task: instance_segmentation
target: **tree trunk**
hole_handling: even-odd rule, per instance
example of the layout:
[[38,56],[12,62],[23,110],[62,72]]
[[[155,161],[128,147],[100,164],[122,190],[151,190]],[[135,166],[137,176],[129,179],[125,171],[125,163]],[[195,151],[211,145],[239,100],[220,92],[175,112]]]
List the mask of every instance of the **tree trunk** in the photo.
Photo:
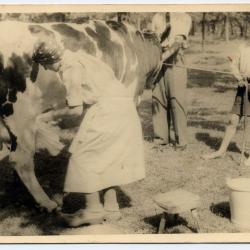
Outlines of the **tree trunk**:
[[245,23],[244,32],[244,37],[247,38],[248,36],[247,37],[248,27],[248,23],[247,19],[245,19]]
[[211,32],[211,24],[209,23],[207,23],[207,33],[210,34]]
[[119,22],[123,21],[121,19],[121,13],[118,12],[117,15],[117,21]]
[[141,30],[141,19],[140,14],[138,14],[137,19],[137,30]]
[[244,35],[244,28],[240,21],[236,19],[235,20],[240,30],[240,37],[242,38]]
[[216,23],[217,22],[213,21],[211,23],[212,34],[214,35],[216,30]]
[[240,30],[240,37],[242,38],[244,35],[244,30],[243,26],[239,26]]
[[234,36],[234,30],[233,23],[230,19],[230,23],[231,35]]
[[205,23],[206,19],[205,21],[206,15],[206,13],[203,13],[202,18],[202,51],[206,50],[205,49]]
[[196,29],[196,24],[194,20],[192,20],[192,26],[190,31],[190,35],[193,36],[195,35]]
[[225,15],[225,40],[227,44],[229,41],[229,15],[227,12]]

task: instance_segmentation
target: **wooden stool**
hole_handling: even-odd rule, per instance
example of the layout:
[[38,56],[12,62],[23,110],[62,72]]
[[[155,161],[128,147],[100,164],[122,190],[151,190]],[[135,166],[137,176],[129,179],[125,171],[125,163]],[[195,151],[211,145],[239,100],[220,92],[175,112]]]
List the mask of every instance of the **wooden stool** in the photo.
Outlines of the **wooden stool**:
[[200,198],[199,196],[184,190],[180,189],[176,190],[170,192],[157,194],[154,198],[155,203],[164,210],[163,211],[163,212],[159,226],[158,233],[163,233],[165,228],[167,214],[173,214],[178,216],[178,214],[185,212],[190,211],[196,222],[197,229],[197,233],[199,230],[198,217],[197,208],[199,207],[200,203]]

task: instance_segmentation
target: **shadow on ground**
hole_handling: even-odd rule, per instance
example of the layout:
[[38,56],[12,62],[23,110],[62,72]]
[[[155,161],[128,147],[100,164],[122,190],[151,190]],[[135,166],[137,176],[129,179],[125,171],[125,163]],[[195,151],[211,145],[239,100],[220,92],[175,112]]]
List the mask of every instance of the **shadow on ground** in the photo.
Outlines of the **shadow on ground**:
[[[221,144],[222,140],[222,138],[214,137],[210,136],[210,134],[208,133],[196,133],[195,136],[195,138],[199,141],[204,143],[212,149],[217,150],[218,150]],[[229,148],[228,146],[228,151],[233,152],[239,153],[241,152],[239,148],[237,147],[236,143],[232,142],[234,143],[230,143]]]
[[189,120],[188,122],[188,126],[191,127],[206,129],[208,129],[220,131],[225,131],[225,123],[224,123],[220,121],[215,121],[199,120],[194,120],[196,121]]
[[[211,72],[199,70],[189,69],[188,72],[188,86],[189,88],[196,87],[202,87],[200,88],[209,87],[213,87],[218,88],[219,91],[223,91],[224,92],[232,89],[232,83],[236,81],[235,80],[233,76],[231,75],[221,73]],[[217,84],[219,82],[224,83],[224,88],[223,88],[220,86],[216,86],[216,82]],[[230,83],[230,85],[228,84],[227,86],[225,83]]]
[[[167,215],[166,223],[165,228],[165,233],[173,234],[178,233],[185,233],[190,232],[197,233],[197,229],[194,228],[190,226],[190,225],[186,219],[179,215],[178,216],[172,215]],[[159,232],[158,231],[159,225],[161,218],[162,215],[154,215],[156,216],[152,216],[144,218],[144,222],[154,227],[155,229],[155,233]]]
[[125,208],[133,206],[131,204],[131,199],[120,187],[116,187],[118,201],[120,208]]
[[64,182],[67,168],[70,155],[70,152],[69,154],[65,148],[58,156],[54,157],[50,155],[47,151],[42,151],[35,155],[35,168],[37,177],[39,181],[48,194],[51,195],[54,193],[62,193],[63,191]]
[[230,85],[231,86],[222,85],[218,85],[220,86],[215,86],[214,88],[214,92],[217,93],[225,93],[227,91],[235,90],[235,87]]
[[[197,108],[192,108],[192,110],[188,111],[188,115],[189,117],[192,116],[199,116],[198,118],[202,120],[206,121],[207,116],[210,115],[225,115],[229,113],[224,111],[219,111],[215,109],[217,108],[207,108],[195,107]],[[204,115],[204,119],[203,117]]]
[[223,202],[216,204],[212,204],[210,207],[211,212],[218,216],[223,217],[230,219],[231,218],[230,207],[229,202]]

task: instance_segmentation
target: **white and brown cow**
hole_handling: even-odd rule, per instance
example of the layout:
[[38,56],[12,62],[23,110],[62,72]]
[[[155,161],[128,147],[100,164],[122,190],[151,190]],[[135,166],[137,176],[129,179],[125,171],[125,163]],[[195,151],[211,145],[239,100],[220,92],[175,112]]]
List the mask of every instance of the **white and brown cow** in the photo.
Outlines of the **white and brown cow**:
[[[39,142],[39,131],[37,131],[37,118],[45,110],[52,106],[57,107],[64,104],[65,100],[64,97],[65,92],[56,74],[52,72],[48,72],[40,68],[38,74],[38,69],[32,66],[31,58],[34,45],[39,41],[51,41],[61,46],[66,50],[76,51],[82,50],[100,59],[110,66],[114,72],[116,77],[129,89],[136,99],[142,92],[146,83],[151,77],[159,65],[161,54],[161,50],[155,41],[154,37],[146,38],[138,31],[137,31],[130,26],[112,21],[90,21],[83,24],[67,24],[63,23],[39,24],[32,24],[9,21],[2,21],[0,24],[0,31],[2,35],[0,41],[0,139],[6,142],[6,134],[9,135],[9,142],[10,158],[14,163],[16,171],[38,204],[50,211],[56,208],[57,204],[49,198],[43,190],[35,177],[33,157],[37,149],[48,146]],[[60,150],[60,141],[54,142]],[[50,153],[54,154],[59,153],[55,151]],[[98,67],[95,72],[98,74]],[[47,149],[50,150],[50,144]]]

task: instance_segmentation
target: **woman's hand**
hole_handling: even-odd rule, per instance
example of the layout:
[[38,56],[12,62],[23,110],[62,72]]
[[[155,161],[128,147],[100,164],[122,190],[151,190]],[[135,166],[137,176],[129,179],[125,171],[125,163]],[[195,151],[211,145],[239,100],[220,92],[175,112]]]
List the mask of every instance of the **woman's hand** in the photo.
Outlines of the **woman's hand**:
[[79,116],[82,114],[83,110],[83,106],[81,105],[82,106],[70,107],[67,106],[67,107],[56,110],[52,110],[48,112],[41,114],[37,117],[36,121],[38,124],[41,123],[47,123],[51,125],[52,126],[56,126],[65,118],[63,117],[72,116]]
[[80,116],[83,112],[83,106],[81,105],[82,106],[69,107],[69,113],[73,115]]

